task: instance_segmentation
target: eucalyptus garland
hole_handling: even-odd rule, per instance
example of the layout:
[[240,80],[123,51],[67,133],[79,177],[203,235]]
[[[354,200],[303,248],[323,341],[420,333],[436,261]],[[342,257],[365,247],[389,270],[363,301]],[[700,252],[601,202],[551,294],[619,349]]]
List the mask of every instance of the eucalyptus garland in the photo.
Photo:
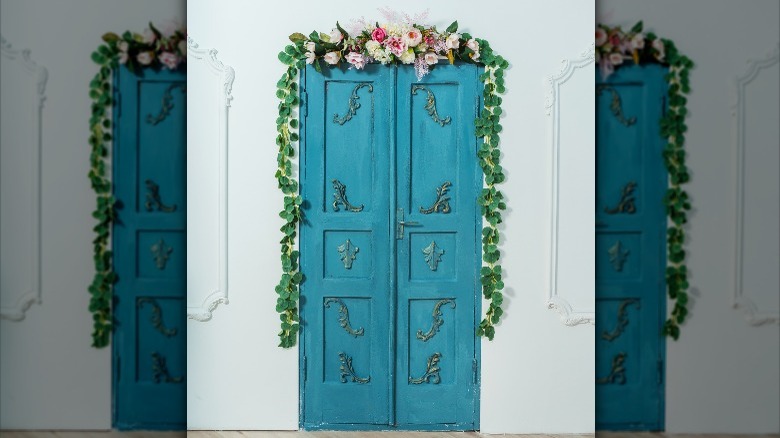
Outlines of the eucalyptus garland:
[[494,53],[487,40],[473,38],[467,33],[459,34],[457,20],[441,32],[433,26],[415,24],[407,16],[405,22],[384,24],[360,22],[351,35],[338,23],[330,33],[312,32],[308,37],[300,33],[290,35],[291,43],[277,57],[288,68],[277,83],[276,95],[279,100],[276,143],[278,147],[276,179],[284,197],[284,208],[278,215],[283,219],[281,247],[282,276],[275,290],[278,295],[276,309],[281,319],[280,347],[287,348],[295,346],[300,324],[298,301],[304,277],[299,268],[299,252],[294,249],[297,228],[302,218],[302,199],[298,192],[299,185],[292,173],[292,160],[295,155],[294,142],[298,141],[299,122],[292,111],[299,106],[298,72],[310,63],[317,71],[321,71],[323,62],[333,68],[343,63],[360,70],[368,63],[413,65],[419,80],[435,68],[440,59],[447,59],[451,65],[455,60],[486,66],[479,78],[483,84],[483,106],[479,116],[475,121],[476,136],[484,138],[477,155],[484,175],[484,186],[477,200],[486,224],[482,231],[483,257],[484,264],[480,273],[483,294],[490,304],[475,334],[493,340],[496,326],[502,316],[503,288],[498,225],[502,222],[501,213],[506,207],[502,193],[495,186],[506,179],[500,164],[501,94],[505,92],[504,74],[509,62]]
[[687,221],[687,213],[691,207],[689,196],[681,186],[691,180],[685,160],[686,105],[690,87],[689,74],[694,65],[690,59],[679,52],[672,40],[659,38],[654,33],[642,33],[643,24],[640,20],[628,33],[622,31],[620,27],[598,26],[596,32],[597,61],[605,78],[626,59],[633,59],[634,63],[659,63],[670,68],[665,78],[668,83],[668,108],[660,123],[661,135],[668,140],[662,155],[669,177],[669,185],[663,200],[670,223],[667,230],[667,266],[665,274],[668,296],[675,303],[663,327],[663,334],[678,340],[681,326],[687,317],[688,290],[689,285],[685,260],[685,234],[684,225]]
[[89,145],[91,145],[89,179],[96,196],[96,208],[91,215],[98,221],[93,230],[96,235],[93,244],[95,274],[88,290],[91,296],[88,307],[93,319],[92,346],[101,349],[109,344],[113,321],[111,308],[113,284],[118,280],[112,265],[112,252],[108,248],[112,223],[116,217],[111,181],[107,173],[109,150],[109,144],[112,140],[110,110],[113,104],[111,80],[113,69],[124,63],[131,72],[143,68],[163,68],[174,69],[186,60],[186,30],[176,30],[165,36],[150,23],[150,27],[142,34],[125,32],[121,37],[113,33],[107,33],[101,38],[104,42],[91,55],[92,61],[99,65],[100,69],[89,84],[89,95],[92,101],[91,108]]

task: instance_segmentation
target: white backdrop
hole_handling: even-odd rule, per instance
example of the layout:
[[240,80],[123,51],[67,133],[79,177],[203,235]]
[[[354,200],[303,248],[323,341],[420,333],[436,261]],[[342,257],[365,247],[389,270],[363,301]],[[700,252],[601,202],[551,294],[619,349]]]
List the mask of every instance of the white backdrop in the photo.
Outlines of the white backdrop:
[[89,295],[87,291],[93,275],[92,247],[95,199],[87,177],[89,166],[88,122],[90,115],[88,84],[99,67],[89,59],[105,32],[141,31],[152,21],[157,24],[176,19],[183,24],[186,13],[184,0],[159,1],[153,0],[71,0],[67,2],[54,2],[46,0],[3,0],[0,4],[0,32],[17,49],[30,49],[33,60],[48,69],[42,128],[42,230],[42,304],[30,307],[23,321],[0,320],[0,429],[106,429],[111,427],[111,364],[110,347],[100,350],[90,348],[92,319],[88,311]]
[[[400,0],[392,6],[411,15],[430,7],[430,22],[441,27],[458,18],[461,30],[489,40],[492,47],[510,61],[504,102],[503,163],[508,179],[502,187],[509,204],[502,235],[507,299],[505,316],[493,342],[482,342],[481,430],[493,433],[560,433],[593,431],[594,393],[593,325],[565,326],[556,312],[546,308],[550,283],[550,237],[552,176],[551,119],[545,112],[546,77],[560,72],[562,59],[576,58],[593,43],[594,6],[592,1],[562,0],[539,2],[496,1],[488,5],[460,0],[420,2]],[[276,112],[275,84],[284,69],[275,56],[288,42],[287,36],[294,32],[329,31],[338,19],[343,24],[353,18],[381,19],[378,2],[308,1],[275,5],[250,1],[196,0],[188,2],[188,32],[202,48],[218,48],[220,60],[236,70],[229,120],[229,179],[228,251],[229,305],[220,304],[209,322],[188,321],[188,423],[190,429],[298,429],[298,349],[277,349],[278,315],[274,312],[276,283],[281,269],[278,254],[281,198],[274,175],[276,168],[275,124]],[[593,309],[593,265],[589,262],[566,266],[566,283],[582,285],[574,292],[577,306]],[[560,121],[571,146],[593,152],[593,119],[566,115],[577,112],[570,109]],[[586,200],[593,198],[593,166],[586,163],[580,167],[572,166],[561,177],[571,196]],[[578,72],[587,80],[571,80],[565,87],[566,99],[582,102],[588,114],[593,114],[593,64]],[[568,211],[585,219],[582,228],[588,233],[563,243],[562,255],[576,248],[592,255],[592,201],[580,203],[582,211]],[[190,123],[215,123],[209,112],[188,106]],[[188,271],[216,268],[190,251]],[[188,216],[190,233],[201,225],[199,217]],[[188,84],[189,95],[214,84]],[[190,174],[205,170],[188,168]]]
[[[689,241],[687,249],[691,286],[690,319],[683,325],[680,341],[667,341],[666,424],[669,433],[780,433],[780,331],[776,325],[751,326],[746,320],[742,310],[732,308],[734,293],[735,188],[736,184],[733,116],[731,111],[735,78],[747,72],[749,59],[764,58],[780,41],[780,6],[776,0],[741,2],[727,0],[709,1],[704,9],[701,1],[683,1],[597,0],[597,16],[605,23],[622,24],[625,30],[642,18],[646,29],[674,41],[678,49],[697,63],[691,74],[692,93],[689,98],[686,143],[692,179],[687,188],[694,207],[689,220]],[[763,171],[764,178],[754,175],[764,183],[750,186],[751,195],[763,198],[764,203],[751,211],[753,217],[762,216],[765,224],[746,229],[746,235],[774,240],[773,264],[754,256],[746,261],[758,266],[759,270],[745,271],[747,280],[764,285],[767,298],[776,297],[764,302],[777,313],[778,279],[777,252],[780,248],[777,238],[778,226],[777,207],[780,197],[777,181],[779,160],[768,161],[775,168],[747,169],[751,172]],[[766,147],[777,156],[778,140],[777,132],[780,78],[776,67],[764,77],[759,93],[767,97],[762,106],[748,106],[746,120],[765,123],[763,132],[750,132],[760,141],[751,145]]]

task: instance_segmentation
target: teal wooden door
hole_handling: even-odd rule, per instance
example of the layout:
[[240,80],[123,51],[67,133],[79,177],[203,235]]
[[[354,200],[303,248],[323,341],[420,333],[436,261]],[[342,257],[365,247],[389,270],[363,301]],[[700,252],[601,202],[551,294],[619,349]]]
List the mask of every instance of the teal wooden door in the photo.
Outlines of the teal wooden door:
[[477,143],[473,123],[479,107],[478,68],[469,65],[439,66],[420,83],[411,68],[370,65],[363,71],[324,68],[322,75],[307,67],[302,79],[304,99],[300,173],[305,217],[301,230],[301,268],[306,278],[301,293],[302,334],[301,425],[307,429],[391,429],[472,430],[478,427],[478,339],[475,335],[479,306],[478,272],[481,264],[479,233],[481,222],[476,200],[483,179],[476,158]]
[[667,176],[661,156],[666,142],[660,135],[659,123],[664,111],[667,88],[664,68],[655,65],[623,67],[603,82],[597,72],[596,89],[596,167],[596,312],[596,428],[602,430],[663,430],[664,421],[664,373],[665,345],[661,330],[665,312],[665,240],[666,218],[663,200],[667,184]]
[[186,256],[186,78],[185,72],[155,71],[146,70],[137,75],[122,67],[115,72],[116,102],[114,108],[113,184],[117,205],[117,217],[113,230],[114,267],[118,277],[114,290],[115,331],[113,336],[114,426],[121,429],[186,429],[186,423],[186,334],[185,330]]

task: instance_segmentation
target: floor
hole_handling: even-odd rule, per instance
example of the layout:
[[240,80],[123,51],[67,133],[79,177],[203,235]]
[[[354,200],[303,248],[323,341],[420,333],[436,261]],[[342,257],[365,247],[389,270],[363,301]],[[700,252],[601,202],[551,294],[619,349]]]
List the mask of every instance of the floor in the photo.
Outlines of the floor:
[[[290,438],[396,438],[404,437],[417,438],[466,438],[489,437],[516,438],[593,438],[594,434],[544,434],[522,435],[517,434],[505,435],[484,435],[477,432],[316,432],[294,431],[197,431],[181,432],[157,432],[135,431],[128,432],[110,431],[106,432],[82,431],[0,431],[0,438],[108,438],[115,437],[138,438]],[[747,436],[754,438],[780,438],[780,434],[768,435],[759,435],[713,434],[707,435],[685,434],[673,434],[642,432],[614,432],[604,433],[598,432],[595,438],[737,438]]]

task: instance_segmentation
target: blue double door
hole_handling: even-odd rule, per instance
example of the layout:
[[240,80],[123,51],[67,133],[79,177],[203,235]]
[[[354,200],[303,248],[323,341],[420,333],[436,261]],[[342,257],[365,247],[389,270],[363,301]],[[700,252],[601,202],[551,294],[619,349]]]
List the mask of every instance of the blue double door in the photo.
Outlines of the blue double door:
[[478,428],[478,339],[475,335],[478,318],[481,218],[476,201],[483,178],[476,157],[478,141],[473,130],[481,92],[477,67],[470,65],[439,66],[419,83],[412,68],[369,65],[363,71],[324,68],[321,74],[308,67],[302,78],[301,189],[304,200],[304,219],[301,228],[301,268],[305,276],[301,298],[302,319],[301,424],[304,429],[448,429],[471,430]]
[[662,430],[664,426],[664,389],[665,345],[662,329],[665,312],[665,257],[666,215],[663,200],[667,184],[667,175],[663,162],[664,140],[660,134],[660,121],[665,111],[667,88],[664,68],[654,65],[622,67],[604,82],[597,74],[596,91],[596,268],[596,429],[601,430]]
[[113,229],[114,267],[119,279],[114,288],[115,329],[113,338],[114,426],[121,429],[186,429],[186,333],[185,329],[186,263],[186,73],[145,70],[135,74],[123,66],[115,71],[114,137],[112,174],[117,217]]

